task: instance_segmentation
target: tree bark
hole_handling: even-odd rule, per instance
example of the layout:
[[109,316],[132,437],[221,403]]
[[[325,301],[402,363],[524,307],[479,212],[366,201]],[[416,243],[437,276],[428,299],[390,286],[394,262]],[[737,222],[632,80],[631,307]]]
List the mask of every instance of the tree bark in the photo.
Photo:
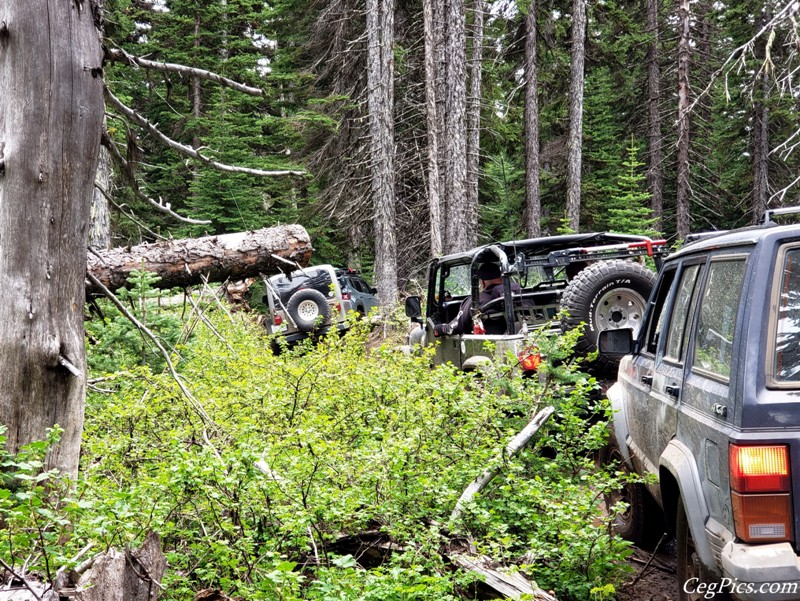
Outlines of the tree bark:
[[[90,252],[87,257],[89,271],[105,286],[112,291],[125,286],[128,278],[133,270],[145,270],[156,274],[162,279],[154,285],[162,288],[183,287],[202,283],[205,277],[209,281],[239,280],[292,267],[289,263],[306,267],[313,251],[308,234],[301,225],[288,225],[247,232],[145,244],[132,247]],[[87,282],[86,291],[89,295],[101,292]]]
[[85,370],[83,307],[88,221],[103,120],[102,48],[93,17],[95,1],[42,0],[35,2],[4,2],[0,8],[0,20],[7,29],[0,43],[0,143],[5,168],[0,171],[0,282],[6,301],[0,304],[0,424],[7,426],[7,448],[13,452],[26,443],[46,438],[46,430],[58,423],[64,430],[60,443],[48,456],[47,465],[76,476],[84,414]]
[[467,167],[466,148],[466,67],[465,7],[464,0],[446,0],[446,27],[445,42],[446,63],[445,80],[447,88],[445,124],[446,165],[445,186],[443,193],[446,205],[445,215],[446,229],[446,252],[450,253],[465,250],[473,246],[469,237],[469,229],[467,222],[469,215],[466,193]]
[[467,142],[466,213],[464,217],[467,227],[467,244],[471,247],[477,245],[479,172],[480,168],[480,135],[482,92],[482,68],[484,25],[484,0],[473,0],[472,47],[469,84],[470,86],[466,109]]
[[575,232],[579,232],[580,224],[582,151],[582,130],[583,108],[586,19],[586,0],[573,0],[571,38],[572,42],[569,102],[569,133],[568,140],[566,217],[568,227]]
[[374,213],[375,251],[375,283],[381,303],[388,308],[396,303],[398,294],[397,279],[397,254],[394,167],[394,63],[393,59],[394,43],[394,0],[367,0],[368,73],[368,100],[371,161],[371,194]]
[[529,237],[539,237],[541,233],[540,163],[539,146],[539,129],[537,47],[537,0],[531,0],[525,20],[525,61],[524,65],[525,77],[525,214],[526,232]]
[[88,244],[90,248],[99,249],[108,249],[111,245],[111,228],[109,203],[106,197],[110,192],[113,174],[112,159],[106,148],[100,147],[99,160],[91,202]]
[[651,204],[652,214],[655,219],[654,228],[659,231],[663,231],[663,184],[661,120],[659,106],[661,97],[660,90],[659,43],[659,16],[658,12],[659,0],[647,0],[647,30],[650,37],[647,52],[647,77],[648,97],[647,101],[648,117],[648,149],[649,161],[647,173],[647,184],[651,197]]
[[[756,57],[762,65],[754,84],[754,94],[755,100],[752,111],[752,119],[751,150],[753,179],[752,196],[750,206],[751,222],[756,223],[762,218],[767,208],[769,197],[769,121],[770,117],[769,106],[770,78],[766,62],[767,57],[769,33],[760,35],[756,45]],[[756,19],[756,34],[771,20],[771,14],[766,4]]]
[[689,85],[690,37],[690,0],[681,0],[678,13],[679,30],[678,53],[678,115],[677,128],[678,132],[677,151],[676,225],[678,239],[684,239],[690,232],[689,199],[690,194],[689,163],[690,136],[689,123],[690,90]]
[[431,257],[443,255],[443,230],[442,207],[440,179],[439,122],[437,100],[437,34],[436,13],[433,0],[423,0],[423,13],[425,44],[425,85],[426,101],[428,173],[427,180],[430,231],[431,241]]

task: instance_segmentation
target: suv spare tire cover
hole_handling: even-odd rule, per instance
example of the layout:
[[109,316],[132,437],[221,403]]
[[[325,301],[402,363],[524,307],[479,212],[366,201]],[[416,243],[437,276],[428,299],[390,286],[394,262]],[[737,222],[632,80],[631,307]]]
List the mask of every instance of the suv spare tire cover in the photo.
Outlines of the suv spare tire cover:
[[286,307],[289,314],[294,321],[298,329],[303,332],[310,332],[320,325],[329,325],[331,317],[331,308],[328,304],[326,297],[319,291],[312,289],[302,289],[294,293],[289,300]]
[[[567,286],[561,299],[561,308],[570,314],[562,319],[562,332],[586,324],[576,344],[576,353],[585,354],[596,351],[599,332],[609,329],[631,328],[636,336],[640,328],[649,296],[655,281],[655,274],[644,265],[625,260],[611,260],[591,264],[578,273]],[[619,361],[601,354],[594,366],[603,375],[615,376]]]

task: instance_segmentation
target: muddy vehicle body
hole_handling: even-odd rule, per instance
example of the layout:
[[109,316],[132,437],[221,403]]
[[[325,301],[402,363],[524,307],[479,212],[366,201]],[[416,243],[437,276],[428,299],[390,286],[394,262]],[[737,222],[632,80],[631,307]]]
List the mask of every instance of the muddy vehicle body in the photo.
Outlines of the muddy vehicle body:
[[[432,260],[428,267],[424,316],[421,297],[410,297],[406,303],[406,314],[420,325],[410,336],[410,344],[430,345],[436,343],[435,364],[450,362],[467,371],[501,357],[516,356],[527,371],[525,360],[531,356],[527,344],[530,332],[545,327],[557,330],[585,325],[585,331],[579,343],[579,352],[594,350],[598,332],[604,329],[629,327],[638,330],[654,278],[653,271],[640,262],[646,256],[652,257],[657,267],[666,251],[665,243],[640,236],[606,233],[586,233],[521,240],[485,245],[466,252],[449,255]],[[485,263],[496,263],[500,269],[504,293],[481,307],[478,268]],[[443,333],[441,326],[455,319],[470,298],[471,331]],[[617,364],[600,358],[597,366],[602,372],[613,373]],[[570,313],[562,322],[555,321],[562,308]]]
[[665,531],[675,535],[680,598],[800,599],[800,412],[800,225],[774,225],[768,217],[764,226],[721,234],[688,245],[665,260],[639,333],[621,329],[600,334],[601,350],[623,354],[617,381],[607,392],[614,410],[614,438],[606,457],[634,472],[651,476],[646,484],[629,484],[622,493],[630,508],[618,518],[617,531],[636,542],[651,541]]

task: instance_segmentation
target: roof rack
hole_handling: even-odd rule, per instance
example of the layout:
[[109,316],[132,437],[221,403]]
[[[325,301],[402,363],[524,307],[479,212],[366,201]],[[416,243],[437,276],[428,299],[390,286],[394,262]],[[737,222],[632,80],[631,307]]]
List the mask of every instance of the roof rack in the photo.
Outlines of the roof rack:
[[653,257],[659,264],[662,257],[669,253],[666,240],[652,240],[646,239],[641,241],[628,243],[560,250],[551,252],[545,256],[534,257],[525,261],[526,267],[539,266],[561,266],[576,262],[590,261],[594,260],[625,259],[643,256]]
[[774,209],[770,209],[766,210],[763,217],[761,221],[762,224],[768,224],[775,223],[772,218],[773,216],[780,215],[800,214],[800,206],[792,206],[790,207],[786,207]]

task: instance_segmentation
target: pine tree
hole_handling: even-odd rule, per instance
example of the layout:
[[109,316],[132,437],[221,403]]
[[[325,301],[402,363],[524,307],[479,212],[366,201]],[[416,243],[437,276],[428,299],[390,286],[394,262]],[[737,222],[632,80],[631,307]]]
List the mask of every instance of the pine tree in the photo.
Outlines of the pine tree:
[[653,216],[653,212],[650,206],[650,193],[646,191],[646,185],[645,164],[638,160],[639,147],[632,135],[627,151],[626,157],[622,164],[623,168],[617,179],[616,190],[609,198],[605,206],[605,210],[608,215],[608,229],[615,232],[645,235],[656,237],[660,235],[655,229],[657,218]]

